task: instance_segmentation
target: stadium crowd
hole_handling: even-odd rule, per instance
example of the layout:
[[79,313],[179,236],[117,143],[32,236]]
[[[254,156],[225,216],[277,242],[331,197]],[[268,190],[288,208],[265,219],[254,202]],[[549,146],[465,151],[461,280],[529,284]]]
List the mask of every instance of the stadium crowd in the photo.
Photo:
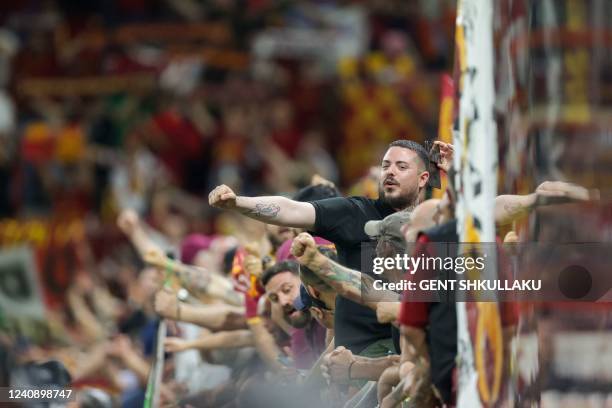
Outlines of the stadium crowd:
[[[19,38],[12,32],[23,33],[25,11],[13,12],[0,33],[0,113],[14,118],[0,121],[0,217],[30,217],[52,214],[58,220],[82,219],[82,231],[105,230],[102,247],[113,249],[104,254],[80,233],[70,238],[70,276],[55,295],[59,300],[45,311],[44,327],[36,336],[13,330],[0,331],[0,385],[38,386],[50,382],[76,390],[74,404],[82,407],[147,406],[226,407],[339,407],[454,406],[457,395],[457,315],[454,302],[413,301],[408,294],[384,291],[371,298],[373,274],[362,262],[365,246],[381,257],[424,254],[431,242],[458,242],[452,144],[436,141],[426,149],[421,142],[434,139],[437,100],[427,70],[444,67],[452,46],[445,42],[446,1],[419,1],[430,16],[419,18],[411,35],[394,28],[406,25],[394,13],[405,12],[399,2],[379,1],[370,9],[374,55],[361,66],[340,61],[338,70],[348,78],[321,78],[315,64],[274,61],[255,66],[249,73],[205,67],[193,62],[174,65],[142,46],[97,42],[109,21],[81,20],[83,9],[64,16],[54,2],[46,2],[27,34]],[[228,23],[233,39],[224,45],[245,52],[249,38],[271,22],[314,19],[310,7],[263,1],[236,2],[158,1],[155,8],[138,1],[121,1],[109,10],[94,10],[114,24],[156,20],[173,13],[180,24],[202,20]],[[366,82],[399,89],[418,101],[403,98],[400,109],[413,115],[383,136],[351,124],[351,115],[339,108],[343,85],[353,111],[361,105],[351,92],[359,80],[345,71],[368,71]],[[495,222],[505,228],[538,207],[597,198],[591,191],[573,184],[549,180],[527,195],[499,195],[495,201]],[[48,95],[29,80],[41,77],[102,76],[152,72],[159,82],[150,87],[130,84],[116,92],[104,92],[105,81],[93,85],[94,95],[55,88]],[[503,303],[501,310],[505,349],[516,332],[517,312],[512,303]],[[396,113],[386,111],[371,124],[375,130],[397,119]],[[447,180],[437,198],[431,198],[440,176]],[[355,117],[371,117],[369,109],[352,112]],[[504,354],[503,372],[508,374],[510,353]],[[519,238],[511,230],[503,240],[514,243]],[[399,139],[409,129],[414,140]],[[403,270],[386,271],[403,278]],[[0,326],[9,325],[0,313]]]
[[[83,390],[80,401],[112,406],[119,398],[123,406],[142,403],[152,367],[162,367],[158,404],[190,406],[332,406],[393,407],[405,401],[414,406],[453,406],[456,395],[456,311],[454,302],[414,302],[409,295],[388,291],[383,298],[370,298],[373,274],[361,266],[362,244],[374,241],[377,256],[393,256],[407,252],[409,243],[417,243],[416,251],[423,251],[427,242],[458,242],[454,213],[455,193],[450,182],[441,199],[424,199],[432,172],[452,173],[453,146],[436,140],[430,152],[414,141],[398,140],[390,144],[383,157],[378,178],[379,198],[344,197],[333,183],[317,175],[312,184],[288,196],[241,197],[224,184],[209,193],[209,205],[227,211],[235,227],[235,234],[170,236],[156,229],[131,208],[123,210],[116,221],[144,263],[140,271],[126,265],[115,279],[124,295],[122,300],[110,292],[108,282],[84,269],[67,293],[71,322],[77,329],[62,341],[80,346],[29,347],[18,356],[22,363],[50,359],[63,362],[74,386]],[[539,206],[594,199],[589,190],[564,182],[544,182],[530,195],[499,195],[495,201],[495,220],[504,226]],[[510,303],[503,303],[502,318],[505,342],[513,336],[518,316]],[[155,357],[156,339],[162,340],[164,353]],[[157,334],[162,321],[168,337]]]

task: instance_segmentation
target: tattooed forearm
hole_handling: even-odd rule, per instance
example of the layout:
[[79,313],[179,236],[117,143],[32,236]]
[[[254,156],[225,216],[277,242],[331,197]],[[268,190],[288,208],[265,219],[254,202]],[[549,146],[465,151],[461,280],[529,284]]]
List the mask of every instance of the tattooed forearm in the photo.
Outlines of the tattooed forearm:
[[182,265],[182,267],[177,268],[176,272],[179,279],[181,283],[187,290],[200,294],[206,294],[211,278],[206,271],[200,270],[196,270],[192,268]]
[[521,205],[522,204],[516,203],[509,203],[504,205],[504,209],[506,212],[506,216],[510,217],[514,217],[528,210]]
[[367,295],[371,293],[374,289],[373,290],[374,283],[374,279],[371,277],[367,275],[363,274],[362,277],[363,284],[362,291],[364,295]]
[[528,195],[500,195],[495,198],[495,222],[499,225],[508,224],[525,215],[535,208],[536,200],[536,194],[530,194]]
[[209,271],[204,269],[177,263],[172,263],[173,269],[181,285],[193,295],[197,297],[208,296],[219,298],[232,305],[243,305],[244,301],[241,295],[235,291],[231,282],[225,278],[213,274]]
[[243,214],[251,216],[255,218],[264,218],[271,219],[276,218],[280,210],[280,206],[276,204],[272,203],[269,204],[257,203],[253,209],[246,209]]
[[320,269],[320,277],[324,280],[340,293],[346,295],[360,296],[361,284],[360,273],[344,267],[330,260]]
[[390,291],[383,291],[386,293],[371,295],[376,291],[374,288],[374,279],[368,275],[345,267],[320,254],[318,257],[306,265],[330,286],[340,295],[358,303],[370,306],[369,302],[385,299],[386,300],[395,300],[399,299],[399,295]]

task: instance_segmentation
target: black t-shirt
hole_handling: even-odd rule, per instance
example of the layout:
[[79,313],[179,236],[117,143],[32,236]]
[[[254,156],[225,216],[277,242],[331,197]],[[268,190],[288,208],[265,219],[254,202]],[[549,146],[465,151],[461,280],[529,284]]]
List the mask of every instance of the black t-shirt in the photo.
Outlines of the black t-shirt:
[[[310,202],[315,207],[316,217],[313,233],[334,243],[337,249],[339,262],[343,265],[355,270],[361,270],[361,243],[371,241],[364,229],[365,222],[372,220],[380,220],[394,212],[392,208],[381,200],[375,200],[362,197],[337,197]],[[335,327],[335,346],[343,346],[349,349],[354,353],[358,353],[371,344],[379,340],[391,337],[391,325],[378,323],[375,312],[367,307],[338,296],[336,302],[336,306],[334,323]],[[372,271],[368,270],[363,272],[373,276]]]

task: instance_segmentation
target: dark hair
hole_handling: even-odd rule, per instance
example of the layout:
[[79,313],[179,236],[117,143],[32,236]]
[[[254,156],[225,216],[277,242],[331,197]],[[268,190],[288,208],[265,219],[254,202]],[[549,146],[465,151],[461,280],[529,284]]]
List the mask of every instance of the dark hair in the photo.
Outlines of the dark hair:
[[263,286],[264,286],[276,275],[280,273],[286,272],[290,272],[295,275],[299,275],[299,265],[297,262],[290,260],[286,260],[277,263],[264,271],[260,279]]
[[229,275],[232,269],[233,263],[234,258],[238,247],[234,247],[226,251],[223,257],[222,267],[222,271],[224,275]]
[[424,147],[420,144],[416,142],[410,140],[400,139],[401,140],[396,140],[389,144],[388,149],[392,147],[400,147],[408,149],[414,151],[422,161],[425,168],[427,170],[429,162],[429,157],[428,153]]
[[300,298],[302,302],[303,306],[302,310],[306,309],[310,309],[312,307],[317,307],[320,309],[329,311],[330,310],[324,302],[310,295],[310,294],[304,285],[305,284],[301,284],[300,289]]
[[296,192],[293,198],[295,201],[306,202],[314,201],[323,199],[328,198],[340,197],[341,195],[339,191],[335,187],[331,187],[326,185],[316,185],[312,186],[308,186],[301,189]]

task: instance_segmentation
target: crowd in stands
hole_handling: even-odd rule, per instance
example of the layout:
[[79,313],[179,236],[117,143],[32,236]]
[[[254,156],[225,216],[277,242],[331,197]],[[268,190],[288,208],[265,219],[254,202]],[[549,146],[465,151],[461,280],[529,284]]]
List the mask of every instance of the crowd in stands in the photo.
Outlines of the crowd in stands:
[[[190,406],[195,407],[338,407],[453,406],[456,402],[456,312],[453,302],[415,302],[400,291],[383,291],[384,298],[368,299],[373,275],[361,265],[362,243],[372,243],[377,256],[392,257],[413,248],[420,255],[430,242],[457,242],[456,193],[450,180],[435,200],[431,197],[433,173],[452,174],[453,145],[437,141],[430,152],[419,143],[435,137],[438,105],[437,72],[449,68],[454,10],[449,1],[372,1],[367,6],[367,55],[338,58],[331,74],[313,60],[284,58],[259,61],[251,47],[258,33],[268,27],[312,27],[328,11],[359,6],[358,1],[337,2],[132,0],[81,2],[62,0],[43,2],[12,2],[0,5],[0,217],[0,242],[8,239],[8,220],[46,219],[59,223],[79,220],[81,226],[64,237],[60,261],[67,277],[46,300],[45,320],[37,332],[17,327],[0,313],[0,386],[18,378],[21,385],[41,386],[41,377],[75,390],[74,404],[84,407]],[[495,222],[506,225],[539,206],[595,199],[593,192],[569,183],[545,182],[529,195],[503,195],[496,198]],[[501,309],[505,343],[516,334],[517,312],[510,303]],[[171,30],[187,24],[202,38]],[[45,243],[43,263],[60,247]],[[505,355],[503,373],[510,369]]]

